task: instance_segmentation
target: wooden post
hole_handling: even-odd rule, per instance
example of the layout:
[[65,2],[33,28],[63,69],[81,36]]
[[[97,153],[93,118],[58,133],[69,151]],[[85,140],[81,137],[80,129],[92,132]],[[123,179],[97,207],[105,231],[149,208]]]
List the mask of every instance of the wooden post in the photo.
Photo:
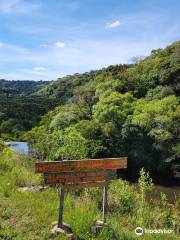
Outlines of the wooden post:
[[107,200],[108,196],[107,193],[108,187],[106,186],[104,187],[103,196],[103,222],[106,223],[106,219],[107,207]]
[[59,211],[58,224],[58,228],[63,228],[63,220],[62,222],[63,214],[64,203],[64,199],[65,191],[63,186],[61,187],[60,196],[60,200]]

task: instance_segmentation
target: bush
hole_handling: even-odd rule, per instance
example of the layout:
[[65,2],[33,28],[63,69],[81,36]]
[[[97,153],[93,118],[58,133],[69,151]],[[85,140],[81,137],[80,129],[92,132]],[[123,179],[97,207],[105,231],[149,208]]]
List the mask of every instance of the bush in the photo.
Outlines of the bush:
[[[12,186],[16,186],[20,187],[33,185],[38,184],[40,184],[42,180],[40,175],[35,175],[34,170],[34,165],[33,160],[26,156],[21,154],[18,154],[14,151],[8,148],[4,148],[2,155],[0,157],[0,176],[4,176],[5,182],[7,182]],[[9,188],[8,185],[4,187],[4,191],[7,192]],[[7,183],[3,184],[6,185],[6,184]]]
[[133,189],[133,187],[127,182],[119,179],[119,180],[114,181],[110,184],[109,195],[109,210],[113,212],[126,214],[129,213],[133,213],[134,211],[136,200],[135,195]]
[[7,172],[11,170],[13,166],[13,163],[9,155],[10,151],[8,148],[4,148],[1,155],[0,156],[0,174],[3,175]]
[[0,139],[0,154],[2,152],[5,147],[5,146],[4,142]]

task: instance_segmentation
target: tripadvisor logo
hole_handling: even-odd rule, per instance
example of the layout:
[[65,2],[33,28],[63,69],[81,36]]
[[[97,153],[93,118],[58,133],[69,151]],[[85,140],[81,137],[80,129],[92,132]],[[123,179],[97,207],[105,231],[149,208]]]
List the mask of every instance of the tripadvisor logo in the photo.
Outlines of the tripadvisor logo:
[[140,227],[138,227],[135,229],[135,233],[138,235],[142,235],[143,233],[143,229]]
[[143,231],[143,228],[139,227],[138,226],[135,230],[136,235],[142,235],[143,233],[154,234],[172,234],[174,230],[172,229],[146,229],[145,227]]

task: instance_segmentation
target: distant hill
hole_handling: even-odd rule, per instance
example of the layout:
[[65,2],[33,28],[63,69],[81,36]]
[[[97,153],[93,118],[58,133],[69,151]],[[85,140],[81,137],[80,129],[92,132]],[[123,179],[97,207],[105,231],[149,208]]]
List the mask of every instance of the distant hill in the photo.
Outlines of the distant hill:
[[30,94],[37,91],[43,87],[44,86],[49,84],[49,82],[47,81],[42,81],[24,80],[10,80],[0,79],[0,89],[3,88],[12,88],[16,90],[18,94]]
[[180,57],[180,40],[163,49],[152,50],[151,54],[147,58],[137,60],[134,64],[122,64],[112,65],[108,67],[100,69],[101,70],[92,71],[81,74],[78,73],[60,78],[45,85],[39,90],[38,89],[38,94],[46,96],[51,96],[55,97],[60,98],[62,103],[68,102],[70,98],[74,96],[75,93],[78,88],[83,86],[88,87],[88,84],[96,88],[100,84],[106,84],[108,78],[112,78],[116,81],[115,85],[119,85],[118,91],[122,93],[132,91],[135,96],[139,98],[144,97],[148,91],[148,90],[156,88],[157,86],[167,88],[176,95],[180,95],[179,61]]
[[81,86],[83,86],[93,81],[97,75],[98,74],[102,72],[102,70],[97,70],[99,71],[93,71],[87,72],[82,74],[76,73],[72,75],[68,75],[64,77],[60,78],[59,78],[55,81],[53,81],[46,85],[44,85],[37,91],[36,95],[51,96],[60,99],[60,102],[63,103],[67,102],[74,94],[75,89],[76,89]]
[[52,109],[59,104],[58,99],[54,99],[53,97],[41,96],[37,96],[32,94],[40,90],[44,86],[50,84],[50,82],[44,81],[17,80],[17,81],[13,80],[13,81],[8,80],[0,79],[0,138],[7,140],[19,139],[20,135],[25,131],[29,130],[36,125],[37,125],[40,120],[42,115],[43,115],[48,111]]

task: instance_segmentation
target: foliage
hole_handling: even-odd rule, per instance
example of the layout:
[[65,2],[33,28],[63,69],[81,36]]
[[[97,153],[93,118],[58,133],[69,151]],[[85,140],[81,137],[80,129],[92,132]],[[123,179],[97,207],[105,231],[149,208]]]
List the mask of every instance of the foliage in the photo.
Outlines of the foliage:
[[0,79],[0,89],[12,89],[19,93],[20,94],[29,94],[39,90],[41,88],[50,83],[46,81],[39,81],[21,80],[10,80]]
[[138,222],[140,226],[143,226],[144,222],[144,214],[146,206],[146,197],[148,192],[152,191],[153,186],[152,179],[150,177],[149,173],[146,173],[143,168],[142,168],[140,172],[140,177],[138,181],[139,192],[139,196],[138,217]]
[[24,155],[19,155],[14,151],[6,147],[3,151],[2,155],[0,155],[0,172],[1,176],[4,176],[4,179],[8,178],[8,183],[4,185],[2,181],[2,187],[5,193],[7,193],[10,187],[12,190],[13,186],[17,186],[21,187],[29,185],[33,185],[41,181],[39,177],[34,175],[33,170],[31,170],[31,166],[34,161],[30,158]]
[[59,107],[58,112],[52,120],[50,126],[51,129],[63,129],[73,124],[77,123],[81,119],[83,118],[83,114],[80,110],[78,106],[74,104],[69,104]]
[[0,154],[2,152],[5,147],[5,146],[4,142],[0,139]]
[[[46,157],[49,159],[53,160],[62,159],[82,159],[87,157],[90,151],[88,147],[90,143],[90,142],[83,137],[80,132],[78,132],[75,128],[71,127],[70,127],[63,130],[58,130],[54,131],[51,133],[47,134],[47,132],[45,132],[43,128],[38,128],[38,129],[35,133],[39,139],[37,143],[37,138],[35,137],[36,141],[33,143],[31,138],[32,147],[39,153],[39,157],[43,158]],[[91,152],[93,155],[93,148]],[[34,136],[32,132],[30,133]],[[30,134],[28,137],[30,138]]]
[[23,137],[23,133],[28,130],[29,130],[36,125],[37,125],[40,120],[41,115],[45,114],[48,111],[58,105],[58,100],[53,98],[49,98],[41,96],[24,95],[18,94],[11,94],[7,100],[3,93],[0,93],[0,137],[4,139],[5,140],[13,140],[22,139]]
[[136,202],[136,197],[134,194],[133,188],[128,182],[120,180],[118,180],[111,183],[109,193],[109,200],[108,207],[109,205],[109,210],[116,213],[117,215],[120,214],[132,214],[135,212]]

